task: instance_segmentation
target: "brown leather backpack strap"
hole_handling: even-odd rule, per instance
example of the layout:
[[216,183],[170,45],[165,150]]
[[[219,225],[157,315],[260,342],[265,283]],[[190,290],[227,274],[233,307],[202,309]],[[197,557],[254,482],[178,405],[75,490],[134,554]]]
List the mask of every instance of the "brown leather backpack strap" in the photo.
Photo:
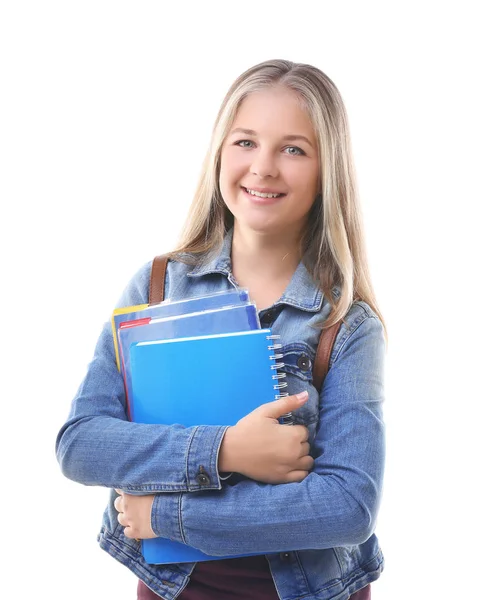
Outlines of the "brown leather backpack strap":
[[165,278],[168,261],[168,257],[164,255],[161,255],[154,258],[152,265],[150,282],[149,293],[149,304],[156,304],[164,300],[165,286]]
[[322,331],[316,353],[313,369],[313,384],[320,393],[325,378],[328,372],[329,368],[330,355],[342,321],[340,321],[328,328]]

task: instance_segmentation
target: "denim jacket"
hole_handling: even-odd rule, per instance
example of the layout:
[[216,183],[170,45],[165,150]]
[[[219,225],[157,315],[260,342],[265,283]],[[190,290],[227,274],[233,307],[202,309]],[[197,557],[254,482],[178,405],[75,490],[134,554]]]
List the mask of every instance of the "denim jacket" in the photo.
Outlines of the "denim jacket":
[[[98,538],[101,547],[135,573],[146,585],[166,600],[175,599],[187,584],[195,564],[149,565],[143,559],[139,542],[125,537],[113,505],[116,487],[132,494],[156,494],[151,517],[154,533],[190,545],[212,555],[223,556],[265,552],[279,597],[283,600],[343,600],[379,577],[385,563],[374,531],[381,496],[384,464],[384,427],[382,415],[385,343],[382,323],[368,305],[360,300],[351,306],[339,331],[330,358],[330,368],[320,394],[312,384],[312,366],[321,330],[314,326],[328,315],[331,307],[301,262],[283,295],[273,306],[259,312],[261,324],[281,336],[288,393],[309,392],[309,400],[293,414],[295,422],[308,427],[314,468],[302,482],[273,485],[242,478],[236,483],[222,479],[218,471],[218,454],[226,427],[212,426],[191,427],[139,424],[127,421],[123,382],[116,366],[110,322],[104,326],[85,377],[73,401],[67,422],[62,426],[56,441],[57,457],[64,475],[85,485],[105,486],[112,489]],[[193,267],[180,262],[169,262],[166,277],[165,297],[175,300],[234,288],[237,284],[231,272],[231,236],[229,232],[219,253],[211,262]],[[151,263],[144,265],[124,290],[119,307],[147,303]],[[201,465],[209,477],[199,478]]]

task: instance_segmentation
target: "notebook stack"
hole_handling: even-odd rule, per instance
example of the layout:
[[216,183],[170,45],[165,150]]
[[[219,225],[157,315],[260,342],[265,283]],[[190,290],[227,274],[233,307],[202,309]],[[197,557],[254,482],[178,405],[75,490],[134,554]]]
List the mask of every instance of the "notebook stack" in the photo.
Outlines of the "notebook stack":
[[[174,302],[167,300],[155,305],[141,305],[115,310],[112,319],[113,337],[117,361],[124,380],[129,418],[134,422],[156,424],[178,424],[188,427],[196,425],[232,425],[263,403],[270,402],[286,394],[280,391],[286,386],[277,351],[280,347],[270,329],[261,329],[256,307],[250,300],[246,290],[235,290]],[[195,548],[164,538],[142,540],[142,553],[147,563],[158,564],[234,558],[207,555]],[[291,423],[291,414],[281,418],[281,423]]]

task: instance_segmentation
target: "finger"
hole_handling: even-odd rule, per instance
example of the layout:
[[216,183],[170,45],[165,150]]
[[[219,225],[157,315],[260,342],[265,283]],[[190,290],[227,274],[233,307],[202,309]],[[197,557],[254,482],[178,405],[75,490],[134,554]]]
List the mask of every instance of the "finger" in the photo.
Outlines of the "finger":
[[299,469],[307,471],[313,470],[312,469],[314,465],[314,459],[310,456],[304,456],[298,460],[295,466]]
[[114,508],[119,512],[123,512],[123,499],[121,496],[117,496],[113,504],[114,504]]
[[126,528],[127,525],[124,513],[120,512],[119,512],[117,516],[117,521],[118,519],[119,524]]
[[289,483],[297,483],[303,481],[308,475],[308,471],[302,470],[294,470],[287,474],[286,478],[286,482]]
[[298,435],[298,440],[301,442],[307,442],[309,438],[309,432],[307,427],[303,425],[295,425],[293,426],[292,426],[291,430],[294,435],[297,433]]
[[277,419],[281,416],[287,413],[295,410],[302,406],[308,399],[308,392],[306,391],[299,394],[288,396],[272,402],[266,403],[255,410],[264,416]]
[[310,454],[310,444],[307,442],[303,442],[302,444],[301,442],[300,454],[299,458],[301,458]]
[[117,489],[115,489],[115,492],[120,495],[122,496],[125,493],[121,490]]

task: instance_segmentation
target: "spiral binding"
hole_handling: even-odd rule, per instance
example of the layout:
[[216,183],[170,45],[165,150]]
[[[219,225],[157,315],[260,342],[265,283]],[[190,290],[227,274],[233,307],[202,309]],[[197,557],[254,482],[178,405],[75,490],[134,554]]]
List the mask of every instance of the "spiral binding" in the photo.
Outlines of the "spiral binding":
[[[278,382],[273,385],[274,390],[278,392],[274,395],[275,400],[285,397],[289,395],[287,391],[280,391],[286,389],[289,384],[285,381],[280,381],[286,378],[286,373],[280,371],[284,366],[284,362],[280,362],[284,355],[281,353],[275,352],[270,356],[270,360],[274,360],[276,362],[271,365],[271,369],[277,372],[272,375],[272,379]],[[281,415],[279,420],[281,424],[293,424],[294,422],[292,412]],[[282,344],[278,343],[273,343],[267,347],[272,351],[277,351],[282,348]],[[265,337],[269,341],[279,340],[280,336],[276,334],[272,334]]]

